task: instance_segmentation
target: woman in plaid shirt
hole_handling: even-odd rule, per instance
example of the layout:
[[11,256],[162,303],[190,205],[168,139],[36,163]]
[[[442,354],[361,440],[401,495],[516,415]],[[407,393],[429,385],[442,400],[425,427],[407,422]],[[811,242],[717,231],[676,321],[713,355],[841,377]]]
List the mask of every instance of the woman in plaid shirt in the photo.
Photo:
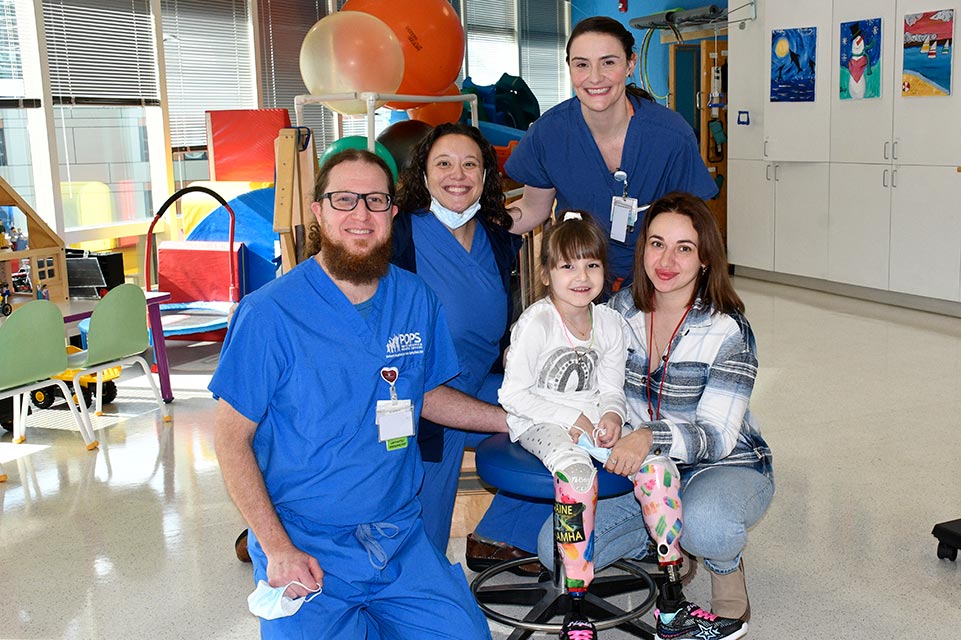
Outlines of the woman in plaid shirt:
[[[676,191],[656,201],[646,215],[636,255],[634,285],[616,294],[608,304],[624,316],[628,325],[628,354],[625,387],[632,430],[613,447],[606,469],[631,477],[649,454],[670,456],[681,472],[684,519],[680,545],[691,556],[702,557],[712,579],[712,612],[723,617],[748,619],[750,613],[741,555],[747,540],[747,530],[764,514],[774,493],[771,451],[761,436],[748,406],[757,372],[756,344],[742,304],[731,283],[721,236],[711,211],[700,198]],[[599,501],[596,518],[595,564],[599,568],[625,557],[646,557],[650,541],[638,503],[631,494]],[[551,550],[547,526],[541,536],[541,549]]]

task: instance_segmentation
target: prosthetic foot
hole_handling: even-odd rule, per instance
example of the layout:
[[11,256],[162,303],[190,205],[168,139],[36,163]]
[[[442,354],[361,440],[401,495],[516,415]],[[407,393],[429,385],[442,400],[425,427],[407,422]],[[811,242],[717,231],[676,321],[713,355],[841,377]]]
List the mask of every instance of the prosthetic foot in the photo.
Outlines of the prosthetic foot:
[[593,549],[594,545],[594,524],[598,487],[595,467],[591,464],[575,463],[555,471],[555,491],[554,528],[555,540],[565,571],[565,586],[569,594],[576,598],[584,595],[594,576]]

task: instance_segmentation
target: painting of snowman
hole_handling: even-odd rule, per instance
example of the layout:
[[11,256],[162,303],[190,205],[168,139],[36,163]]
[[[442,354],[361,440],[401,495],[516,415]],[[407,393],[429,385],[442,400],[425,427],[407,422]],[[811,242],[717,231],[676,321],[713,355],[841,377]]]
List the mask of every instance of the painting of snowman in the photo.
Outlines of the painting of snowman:
[[881,97],[881,47],[882,35],[880,18],[840,23],[840,77],[839,96],[841,100],[849,100]]

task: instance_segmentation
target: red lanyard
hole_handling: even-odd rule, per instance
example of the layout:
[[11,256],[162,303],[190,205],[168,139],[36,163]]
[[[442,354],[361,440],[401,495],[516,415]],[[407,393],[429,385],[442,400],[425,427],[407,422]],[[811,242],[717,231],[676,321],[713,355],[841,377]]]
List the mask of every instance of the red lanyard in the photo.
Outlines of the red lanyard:
[[651,364],[653,360],[653,343],[654,310],[650,312],[649,338],[648,342],[649,356],[649,362],[647,380],[647,391],[648,413],[651,420],[660,420],[660,408],[662,392],[673,341],[677,333],[692,308],[688,306],[671,335],[667,348],[666,354],[663,358],[663,369],[661,378],[658,388],[656,409],[652,404],[651,399],[652,394],[651,383],[652,373]]

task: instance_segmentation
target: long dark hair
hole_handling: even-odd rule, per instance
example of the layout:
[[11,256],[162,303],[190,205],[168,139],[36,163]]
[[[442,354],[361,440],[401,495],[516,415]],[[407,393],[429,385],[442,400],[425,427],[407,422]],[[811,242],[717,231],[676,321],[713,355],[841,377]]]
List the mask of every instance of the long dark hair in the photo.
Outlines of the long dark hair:
[[505,198],[499,174],[496,153],[492,145],[488,142],[477,128],[461,123],[445,123],[436,126],[412,149],[408,166],[401,172],[396,203],[401,212],[411,212],[428,207],[431,201],[431,196],[427,188],[426,181],[428,156],[434,145],[440,138],[450,135],[463,135],[474,141],[479,147],[486,174],[480,200],[481,209],[477,214],[497,226],[509,230],[513,222],[505,206]]
[[[347,149],[331,156],[320,168],[315,179],[313,201],[319,202],[326,191],[329,183],[329,176],[333,168],[345,162],[357,161],[377,166],[385,174],[388,187],[388,193],[393,203],[395,199],[395,187],[392,172],[384,160],[375,154],[365,149]],[[320,251],[321,247],[320,227],[311,212],[311,221],[308,227],[308,237],[304,252],[305,258],[313,256]]]
[[705,267],[700,274],[690,302],[698,297],[721,313],[744,312],[744,303],[735,291],[730,279],[728,264],[722,238],[713,214],[703,199],[686,192],[675,191],[663,196],[652,204],[645,217],[635,251],[634,276],[632,291],[635,307],[644,312],[654,311],[654,287],[645,270],[644,261],[649,231],[653,218],[662,213],[675,213],[688,217],[697,234],[699,260]]
[[[633,35],[618,21],[606,16],[594,16],[579,21],[572,30],[566,46],[566,62],[570,65],[570,50],[572,42],[581,35],[589,33],[597,33],[612,36],[621,43],[628,63],[634,54],[633,49],[635,42]],[[634,82],[626,84],[626,91],[629,95],[654,102],[653,96],[645,90],[639,87]]]

